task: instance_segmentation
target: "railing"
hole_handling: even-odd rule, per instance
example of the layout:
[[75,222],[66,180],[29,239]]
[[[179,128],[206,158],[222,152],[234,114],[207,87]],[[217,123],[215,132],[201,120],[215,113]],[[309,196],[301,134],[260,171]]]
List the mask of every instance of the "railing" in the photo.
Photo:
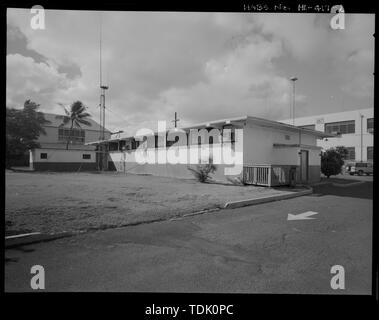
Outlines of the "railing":
[[273,187],[271,186],[288,185],[289,183],[289,166],[271,165],[245,165],[243,168],[243,180],[246,184],[250,184],[264,186]]

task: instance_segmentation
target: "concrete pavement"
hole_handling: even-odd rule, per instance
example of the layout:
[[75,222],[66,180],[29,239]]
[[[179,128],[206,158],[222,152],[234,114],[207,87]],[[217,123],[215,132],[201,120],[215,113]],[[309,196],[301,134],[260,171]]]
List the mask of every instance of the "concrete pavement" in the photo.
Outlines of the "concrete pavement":
[[[236,209],[228,209],[202,215],[187,217],[182,219],[87,233],[68,238],[6,250],[5,277],[5,291],[30,291],[30,268],[37,264],[45,267],[47,291],[139,291],[162,292],[233,292],[256,293],[300,293],[369,294],[371,289],[372,207],[372,183],[368,182],[363,185],[347,188],[315,187],[315,195]],[[342,265],[345,269],[345,290],[334,290],[329,286],[332,275],[329,271],[333,265]],[[287,221],[288,214],[298,214],[307,211],[316,211],[315,220]]]

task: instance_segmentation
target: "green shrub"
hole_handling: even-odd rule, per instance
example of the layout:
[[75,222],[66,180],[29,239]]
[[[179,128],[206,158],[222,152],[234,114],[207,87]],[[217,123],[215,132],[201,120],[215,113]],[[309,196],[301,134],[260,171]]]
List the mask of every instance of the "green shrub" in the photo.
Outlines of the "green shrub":
[[332,148],[322,152],[321,157],[321,172],[328,178],[332,175],[337,175],[341,173],[343,164],[344,164],[343,157],[344,157],[344,153],[342,149],[338,149]]
[[210,175],[214,173],[217,169],[217,167],[213,164],[198,164],[197,166],[196,164],[196,169],[188,167],[188,171],[189,169],[193,174],[197,180],[203,183],[210,181],[212,179]]

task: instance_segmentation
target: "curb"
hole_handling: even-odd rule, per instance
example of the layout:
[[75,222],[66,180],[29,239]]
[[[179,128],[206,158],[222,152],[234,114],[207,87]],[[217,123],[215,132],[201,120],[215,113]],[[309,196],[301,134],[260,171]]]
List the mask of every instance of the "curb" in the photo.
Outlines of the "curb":
[[224,207],[226,209],[232,209],[247,206],[265,203],[270,202],[283,200],[302,196],[312,194],[314,189],[310,188],[307,190],[301,191],[288,194],[271,196],[252,199],[243,200],[231,202],[227,202]]
[[53,234],[47,234],[35,233],[19,235],[14,236],[5,238],[5,247],[6,249],[11,248],[13,248],[25,245],[33,244],[37,243],[50,241],[66,237],[70,237],[74,234],[70,232],[61,232],[63,233]]
[[206,209],[199,211],[191,213],[184,214],[184,215],[171,218],[168,220],[171,221],[182,220],[184,218],[192,216],[206,214],[211,212],[218,211],[223,208],[219,207],[216,207],[214,208]]
[[351,183],[348,184],[344,184],[332,183],[333,186],[338,187],[344,188],[352,186],[360,185],[365,183],[365,181],[359,181]]

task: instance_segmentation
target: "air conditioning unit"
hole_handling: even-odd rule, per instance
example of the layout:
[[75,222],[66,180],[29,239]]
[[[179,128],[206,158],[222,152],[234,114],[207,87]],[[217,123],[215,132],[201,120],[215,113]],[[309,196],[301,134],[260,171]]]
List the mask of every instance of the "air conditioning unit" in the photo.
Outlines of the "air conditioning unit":
[[366,130],[369,131],[367,132],[373,134],[374,132],[374,128],[370,128]]

